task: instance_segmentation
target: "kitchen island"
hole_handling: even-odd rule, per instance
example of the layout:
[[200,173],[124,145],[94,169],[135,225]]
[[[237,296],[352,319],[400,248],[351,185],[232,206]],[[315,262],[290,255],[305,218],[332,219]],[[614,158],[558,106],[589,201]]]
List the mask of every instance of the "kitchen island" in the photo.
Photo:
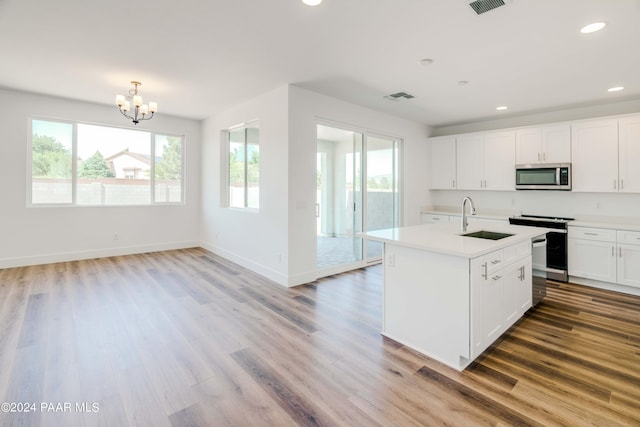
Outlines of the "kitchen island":
[[[362,234],[366,238],[384,243],[384,276],[383,329],[382,334],[458,370],[463,370],[531,307],[532,287],[531,240],[544,233],[545,229],[479,221],[471,223],[463,234],[458,223],[432,224],[373,231]],[[478,233],[487,237],[501,237],[493,232],[508,235],[497,240],[460,235],[483,231],[492,233]]]

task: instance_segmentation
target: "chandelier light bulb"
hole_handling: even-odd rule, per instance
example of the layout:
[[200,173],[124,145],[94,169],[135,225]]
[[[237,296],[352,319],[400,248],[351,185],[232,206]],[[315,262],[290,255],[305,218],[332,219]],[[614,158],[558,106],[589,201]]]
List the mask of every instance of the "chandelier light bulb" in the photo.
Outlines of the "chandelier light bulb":
[[315,6],[319,5],[322,1],[323,0],[302,0],[304,4],[308,5],[309,6]]
[[[146,120],[150,120],[158,110],[157,102],[149,102],[149,104],[144,104],[142,96],[138,92],[138,88],[142,84],[137,81],[131,81],[133,88],[129,89],[129,96],[118,95],[116,96],[115,103],[118,107],[122,115],[131,120],[137,125],[141,121]],[[128,114],[131,108],[132,103],[134,108],[130,115]]]

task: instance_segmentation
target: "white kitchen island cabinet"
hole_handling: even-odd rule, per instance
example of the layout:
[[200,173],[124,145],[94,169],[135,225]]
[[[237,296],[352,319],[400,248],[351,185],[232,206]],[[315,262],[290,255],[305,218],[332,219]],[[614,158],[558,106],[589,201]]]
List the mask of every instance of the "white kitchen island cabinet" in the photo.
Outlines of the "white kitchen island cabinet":
[[458,370],[463,370],[531,307],[531,239],[545,232],[539,228],[497,224],[493,222],[475,222],[470,224],[468,232],[484,230],[513,234],[497,241],[462,236],[458,228],[460,224],[456,222],[416,226],[368,232],[364,236],[384,243],[384,290],[383,329],[382,334]]

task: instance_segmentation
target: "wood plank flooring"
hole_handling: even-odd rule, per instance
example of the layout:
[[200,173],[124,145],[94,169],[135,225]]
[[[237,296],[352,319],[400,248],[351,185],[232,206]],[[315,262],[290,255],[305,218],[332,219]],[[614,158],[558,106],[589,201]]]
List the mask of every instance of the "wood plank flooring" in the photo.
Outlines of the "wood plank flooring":
[[288,290],[202,249],[182,250],[0,270],[0,402],[8,402],[16,410],[35,404],[31,412],[0,412],[0,425],[9,426],[454,426],[640,426],[640,298],[570,284],[550,283],[547,300],[530,312],[461,374],[380,335],[382,314],[382,270],[379,266],[340,275]]

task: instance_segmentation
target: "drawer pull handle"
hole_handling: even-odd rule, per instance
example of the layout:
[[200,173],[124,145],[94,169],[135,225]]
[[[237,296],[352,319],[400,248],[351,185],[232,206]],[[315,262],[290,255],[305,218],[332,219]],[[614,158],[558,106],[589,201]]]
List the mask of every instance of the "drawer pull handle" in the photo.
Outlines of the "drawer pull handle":
[[488,277],[488,267],[487,262],[486,262],[482,264],[482,265],[484,269],[484,273],[480,275],[486,280]]
[[492,279],[495,281],[499,280],[503,277],[501,276],[497,275],[499,276],[494,276]]
[[494,260],[490,262],[494,265],[501,263],[500,262],[502,261],[500,260]]
[[587,235],[596,236],[600,235],[597,233],[585,232],[584,234]]

